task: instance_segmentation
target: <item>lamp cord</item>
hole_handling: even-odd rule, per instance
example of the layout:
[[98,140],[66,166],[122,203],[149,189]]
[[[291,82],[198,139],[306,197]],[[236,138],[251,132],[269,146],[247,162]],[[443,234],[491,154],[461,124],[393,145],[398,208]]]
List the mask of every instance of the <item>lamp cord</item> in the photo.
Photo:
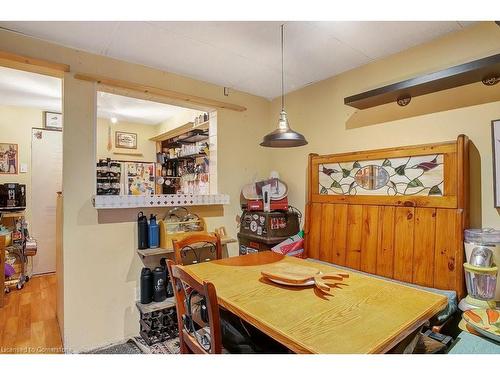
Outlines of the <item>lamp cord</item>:
[[281,86],[282,92],[281,101],[282,111],[284,111],[284,24],[281,24],[281,71],[282,69],[281,76]]

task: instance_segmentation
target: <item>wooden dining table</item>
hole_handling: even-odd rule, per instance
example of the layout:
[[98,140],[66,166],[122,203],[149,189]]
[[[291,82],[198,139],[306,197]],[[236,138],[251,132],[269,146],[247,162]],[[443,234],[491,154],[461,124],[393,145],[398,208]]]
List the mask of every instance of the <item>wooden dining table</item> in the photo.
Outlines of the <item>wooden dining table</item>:
[[447,298],[441,295],[355,272],[348,272],[350,276],[326,295],[313,286],[302,287],[278,285],[261,276],[261,271],[276,263],[314,267],[323,273],[340,272],[346,271],[326,264],[314,263],[301,259],[282,255],[268,251],[185,266],[181,266],[199,281],[210,281],[215,285],[220,306],[243,319],[296,353],[383,353],[388,351],[447,305]]

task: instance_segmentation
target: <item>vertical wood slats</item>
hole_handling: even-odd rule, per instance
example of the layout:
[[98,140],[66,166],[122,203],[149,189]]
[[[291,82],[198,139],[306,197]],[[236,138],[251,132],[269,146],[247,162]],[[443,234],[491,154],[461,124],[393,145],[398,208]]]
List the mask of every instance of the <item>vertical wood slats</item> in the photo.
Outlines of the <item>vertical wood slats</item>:
[[361,254],[360,269],[365,272],[372,273],[376,273],[378,237],[378,224],[379,206],[363,206],[363,210],[362,217],[363,221],[362,225]]
[[321,220],[313,220],[309,229],[308,251],[310,257],[360,270],[366,272],[420,285],[454,290],[461,277],[454,274],[461,239],[456,235],[460,230],[461,215],[458,210],[447,209],[337,204],[325,203],[313,203],[310,209],[313,216]]
[[395,226],[394,230],[395,234],[394,243],[394,279],[408,282],[412,281],[414,234],[414,223],[415,209],[412,207],[397,207],[395,211]]
[[386,277],[393,278],[394,252],[394,227],[395,207],[391,206],[381,206],[379,209],[379,229],[377,253],[377,259],[376,274]]
[[415,237],[414,250],[412,282],[416,284],[431,287],[433,286],[434,276],[434,255],[436,216],[436,209],[432,208],[417,208],[415,211]]
[[457,243],[459,240],[456,235],[456,226],[460,224],[461,216],[456,210],[438,210],[436,214],[436,239],[435,246],[434,287],[442,289],[455,289],[455,276],[454,272],[449,272],[455,270],[456,266],[455,260],[457,256],[457,249],[462,247]]
[[361,253],[361,244],[362,222],[362,215],[363,205],[349,205],[347,212],[347,226],[346,255],[346,260],[345,265],[352,268],[356,269],[360,269]]

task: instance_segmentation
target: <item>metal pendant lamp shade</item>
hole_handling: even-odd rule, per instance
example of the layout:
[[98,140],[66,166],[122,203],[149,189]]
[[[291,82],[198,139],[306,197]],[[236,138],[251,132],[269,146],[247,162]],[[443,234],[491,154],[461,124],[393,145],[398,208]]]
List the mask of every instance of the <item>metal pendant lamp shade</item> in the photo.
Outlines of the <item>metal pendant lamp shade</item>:
[[284,109],[284,34],[283,36],[284,26],[281,24],[281,43],[282,65],[282,83],[281,110],[278,124],[278,128],[274,131],[264,136],[263,141],[260,145],[266,147],[280,148],[304,146],[308,143],[303,135],[292,130],[289,125],[286,111]]

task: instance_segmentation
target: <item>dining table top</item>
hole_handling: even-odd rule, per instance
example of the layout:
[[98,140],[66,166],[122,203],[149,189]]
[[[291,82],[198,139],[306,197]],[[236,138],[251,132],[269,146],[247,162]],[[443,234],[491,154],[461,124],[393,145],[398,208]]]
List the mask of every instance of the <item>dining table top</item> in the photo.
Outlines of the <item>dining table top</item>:
[[448,301],[445,296],[348,270],[349,277],[326,294],[312,286],[287,286],[276,284],[263,277],[260,272],[277,263],[293,266],[300,265],[316,268],[323,273],[342,272],[346,271],[331,265],[312,262],[268,251],[185,266],[181,266],[200,282],[207,281],[215,284],[219,305],[238,316],[297,353],[383,353],[388,351],[404,338],[445,307]]

